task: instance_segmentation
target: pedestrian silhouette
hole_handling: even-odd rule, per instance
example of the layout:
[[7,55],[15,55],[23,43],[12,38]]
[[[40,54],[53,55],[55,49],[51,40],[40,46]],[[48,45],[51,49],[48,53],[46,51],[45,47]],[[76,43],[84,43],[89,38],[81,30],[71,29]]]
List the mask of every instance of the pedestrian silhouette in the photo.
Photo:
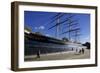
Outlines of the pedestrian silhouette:
[[82,47],[82,52],[84,55],[84,49]]
[[37,58],[40,58],[40,49],[37,49]]
[[73,47],[72,50],[73,52]]
[[81,55],[82,50],[80,48],[79,52]]
[[77,52],[78,52],[77,48],[76,51]]

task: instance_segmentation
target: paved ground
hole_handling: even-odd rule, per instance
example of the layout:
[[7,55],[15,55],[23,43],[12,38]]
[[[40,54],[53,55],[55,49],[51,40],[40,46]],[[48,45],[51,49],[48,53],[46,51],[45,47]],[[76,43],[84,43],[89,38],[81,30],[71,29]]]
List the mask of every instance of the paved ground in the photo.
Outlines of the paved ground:
[[37,58],[36,55],[29,56],[25,56],[25,59],[23,60],[28,61],[39,61],[52,60],[58,60],[71,59],[85,59],[90,58],[90,50],[88,50],[86,49],[83,55],[81,52],[81,54],[75,51],[59,52],[59,53],[46,54],[42,54],[40,58]]

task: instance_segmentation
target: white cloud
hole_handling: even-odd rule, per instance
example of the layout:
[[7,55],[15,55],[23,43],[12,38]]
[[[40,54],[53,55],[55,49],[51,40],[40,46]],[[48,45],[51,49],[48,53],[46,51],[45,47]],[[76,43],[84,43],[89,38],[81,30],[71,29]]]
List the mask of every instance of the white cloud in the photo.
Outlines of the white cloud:
[[38,26],[40,27],[35,27],[36,30],[39,29],[41,30],[42,28],[42,30],[46,28],[43,26]]
[[43,29],[42,30],[46,28],[44,26],[40,26],[39,29]]

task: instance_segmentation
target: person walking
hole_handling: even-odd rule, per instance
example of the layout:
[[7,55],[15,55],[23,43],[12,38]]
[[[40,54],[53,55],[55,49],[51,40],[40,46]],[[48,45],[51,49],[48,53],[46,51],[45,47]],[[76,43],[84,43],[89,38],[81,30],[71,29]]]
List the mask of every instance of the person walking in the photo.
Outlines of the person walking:
[[37,49],[37,58],[40,58],[40,49]]
[[84,54],[84,49],[82,47],[82,54]]

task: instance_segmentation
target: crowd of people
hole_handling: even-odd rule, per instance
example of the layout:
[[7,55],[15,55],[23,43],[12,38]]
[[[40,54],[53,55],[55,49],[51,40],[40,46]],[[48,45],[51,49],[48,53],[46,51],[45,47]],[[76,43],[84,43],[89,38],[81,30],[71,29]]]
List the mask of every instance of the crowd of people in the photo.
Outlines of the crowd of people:
[[80,54],[84,54],[85,50],[84,48],[80,49],[76,49],[76,52]]

